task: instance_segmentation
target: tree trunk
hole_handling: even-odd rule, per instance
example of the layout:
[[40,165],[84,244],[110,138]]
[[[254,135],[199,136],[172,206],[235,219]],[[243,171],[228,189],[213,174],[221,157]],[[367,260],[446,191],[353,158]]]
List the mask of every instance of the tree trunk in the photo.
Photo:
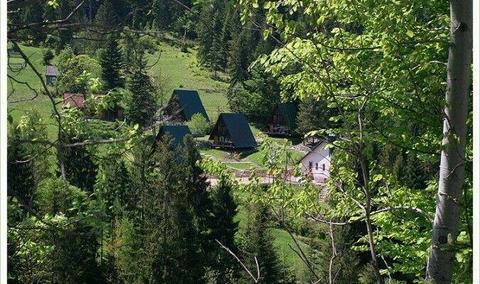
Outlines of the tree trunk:
[[451,25],[449,54],[448,61],[446,103],[444,118],[443,135],[437,203],[436,212],[433,226],[432,243],[427,266],[427,280],[433,280],[437,283],[451,283],[454,262],[455,250],[453,246],[458,235],[460,203],[462,199],[464,180],[464,172],[466,133],[466,121],[468,113],[467,102],[470,86],[471,53],[472,47],[472,0],[450,0]]

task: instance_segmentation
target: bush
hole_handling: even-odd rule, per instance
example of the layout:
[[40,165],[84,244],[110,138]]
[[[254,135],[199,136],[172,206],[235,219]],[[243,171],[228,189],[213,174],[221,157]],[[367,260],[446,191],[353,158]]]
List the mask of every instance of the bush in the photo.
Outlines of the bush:
[[52,50],[48,49],[43,55],[43,61],[44,65],[50,65],[51,60],[54,58],[54,54],[53,54]]
[[191,120],[187,122],[187,126],[188,126],[193,136],[200,137],[198,136],[203,136],[209,134],[211,127],[210,123],[209,122],[202,114],[198,113],[197,113],[192,116]]

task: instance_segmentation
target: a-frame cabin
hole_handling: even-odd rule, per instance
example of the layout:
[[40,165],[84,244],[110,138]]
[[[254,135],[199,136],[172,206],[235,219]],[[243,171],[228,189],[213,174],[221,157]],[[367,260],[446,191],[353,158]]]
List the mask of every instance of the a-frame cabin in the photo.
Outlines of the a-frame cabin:
[[244,114],[238,113],[221,113],[210,135],[209,139],[212,143],[213,147],[236,150],[244,150],[256,148],[257,144],[253,134],[249,126],[247,118]]
[[197,113],[203,115],[208,122],[209,120],[208,116],[197,91],[196,90],[182,89],[175,89],[167,105],[164,109],[164,114],[165,118],[169,121],[178,122],[183,122],[191,120],[192,116]]

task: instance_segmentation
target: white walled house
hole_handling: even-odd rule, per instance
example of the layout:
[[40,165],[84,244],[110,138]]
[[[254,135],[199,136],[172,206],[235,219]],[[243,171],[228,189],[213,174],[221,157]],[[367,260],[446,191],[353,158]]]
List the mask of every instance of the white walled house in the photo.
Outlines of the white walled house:
[[304,156],[300,162],[303,176],[308,177],[315,183],[325,183],[329,177],[330,161],[331,153],[332,149],[327,147],[328,143],[327,141],[323,141],[314,146],[313,148],[309,153]]

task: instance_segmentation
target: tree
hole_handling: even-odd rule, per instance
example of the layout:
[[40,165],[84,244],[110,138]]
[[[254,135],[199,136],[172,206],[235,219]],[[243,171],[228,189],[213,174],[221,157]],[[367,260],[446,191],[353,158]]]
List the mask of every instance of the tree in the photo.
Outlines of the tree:
[[127,107],[127,116],[130,122],[134,124],[138,124],[143,127],[149,126],[153,121],[153,117],[157,109],[155,98],[153,97],[154,92],[151,80],[145,69],[146,65],[146,61],[142,52],[136,60],[134,69],[129,81],[128,88],[131,94]]
[[44,52],[43,57],[43,61],[44,65],[50,65],[51,60],[53,60],[54,56],[54,55],[51,49],[48,49],[48,50]]
[[[408,7],[403,3],[368,1],[362,4],[340,1],[318,6],[306,0],[288,3],[270,2],[259,6],[266,10],[268,27],[264,31],[265,35],[277,41],[281,46],[268,55],[262,56],[256,61],[279,80],[281,89],[303,100],[310,97],[327,101],[328,107],[336,110],[339,127],[328,131],[342,138],[332,143],[334,150],[329,187],[337,206],[329,212],[320,209],[314,214],[320,222],[349,223],[352,218],[364,221],[366,233],[362,238],[358,238],[362,245],[360,249],[369,252],[377,282],[382,283],[388,271],[403,273],[400,277],[420,279],[424,277],[429,239],[432,233],[429,229],[434,207],[431,191],[436,185],[435,176],[416,183],[424,188],[405,187],[391,175],[391,168],[379,166],[379,150],[385,145],[394,145],[401,152],[413,155],[431,168],[438,162],[441,140],[444,135],[441,130],[442,112],[445,103],[437,94],[444,92],[446,68],[445,64],[431,64],[446,61],[449,47],[446,30],[448,21],[448,3],[436,3],[422,1]],[[453,278],[469,282],[463,270],[469,271],[470,245],[466,243],[465,247],[455,246],[456,252],[466,257],[458,258]],[[463,216],[459,236],[462,240],[469,239],[468,216]],[[242,10],[247,22],[256,5],[247,0]],[[465,180],[466,184],[470,185],[470,177],[456,176]],[[405,255],[405,261],[400,261],[398,256],[400,252]],[[471,192],[472,188],[468,185],[464,191]],[[386,265],[380,258],[386,258]],[[470,137],[465,145],[470,145]],[[472,149],[467,147],[467,154]],[[469,115],[467,110],[463,115]]]
[[[232,196],[232,192],[233,186],[228,178],[224,176],[220,178],[220,179],[218,184],[211,193],[211,197],[213,204],[213,218],[211,238],[217,240],[232,251],[238,254],[239,250],[235,242],[235,235],[238,229],[238,222],[234,219],[237,213],[237,206]],[[215,275],[216,283],[223,283],[227,282],[232,283],[236,280],[239,274],[240,268],[234,258],[224,250],[219,248],[215,242],[215,249],[211,250],[214,254],[213,259],[214,261],[212,265]]]
[[124,88],[124,79],[122,75],[123,60],[121,52],[116,39],[114,35],[109,35],[107,43],[106,48],[101,54],[100,59],[100,63],[102,70],[101,77],[104,83],[105,90],[110,90],[116,88]]
[[432,244],[428,260],[427,279],[433,280],[438,283],[449,283],[452,279],[455,250],[454,246],[459,232],[459,222],[460,206],[456,200],[462,200],[465,180],[465,158],[467,133],[468,97],[470,92],[471,80],[470,74],[471,66],[472,34],[472,1],[450,1],[450,39],[447,74],[447,89],[444,116],[442,150],[440,165],[440,171],[435,219],[433,225]]
[[329,119],[334,116],[332,110],[328,108],[326,101],[319,101],[312,98],[307,98],[299,103],[299,110],[297,118],[297,132],[304,135],[310,132],[321,129],[329,129],[333,128],[334,124]]
[[192,116],[191,120],[187,122],[187,124],[192,133],[192,135],[197,136],[203,136],[209,134],[211,127],[210,123],[207,120],[202,114],[197,113]]
[[258,283],[281,283],[285,278],[286,274],[278,259],[273,246],[273,240],[269,230],[269,222],[267,208],[259,204],[250,205],[249,211],[250,211],[248,222],[244,232],[243,239],[242,250],[248,262],[248,267],[255,271],[256,263],[255,265],[254,257],[256,257],[259,264],[260,278]]
[[[101,67],[97,60],[86,55],[71,55],[71,53],[67,53],[64,58],[63,55],[59,60],[62,60],[59,64],[59,70],[60,74],[58,80],[59,88],[61,92],[80,93],[85,94],[89,88],[89,84],[91,79],[100,77],[101,71]],[[63,59],[67,60],[63,61]]]

